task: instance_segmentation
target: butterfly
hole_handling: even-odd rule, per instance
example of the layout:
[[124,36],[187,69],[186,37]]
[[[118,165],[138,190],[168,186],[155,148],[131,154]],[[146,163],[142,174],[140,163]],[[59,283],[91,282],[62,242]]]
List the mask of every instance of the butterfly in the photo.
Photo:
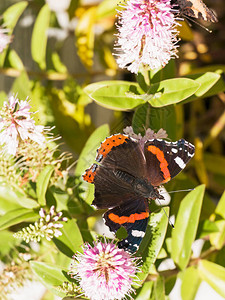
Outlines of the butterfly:
[[163,184],[168,182],[182,170],[194,155],[195,150],[194,146],[183,139],[173,142],[168,142],[162,139],[149,139],[142,141],[125,134],[115,134],[105,139],[97,150],[96,163],[92,164],[90,168],[86,170],[83,176],[84,180],[95,185],[95,197],[92,203],[99,209],[107,209],[103,217],[106,224],[112,232],[116,233],[119,228],[124,227],[127,232],[127,237],[118,243],[119,248],[125,249],[131,252],[137,251],[146,231],[150,214],[148,202],[149,199],[163,199],[157,188]]
[[171,3],[175,8],[178,7],[180,15],[186,17],[184,16],[192,17],[206,21],[211,22],[218,22],[218,20],[215,14],[212,10],[208,8],[202,0],[171,0]]

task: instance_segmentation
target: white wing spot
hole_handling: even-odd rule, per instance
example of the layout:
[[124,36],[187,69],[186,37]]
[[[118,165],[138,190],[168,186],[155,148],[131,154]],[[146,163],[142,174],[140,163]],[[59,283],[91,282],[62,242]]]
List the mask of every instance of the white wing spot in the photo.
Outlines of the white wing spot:
[[138,237],[142,237],[143,238],[145,234],[145,232],[137,230],[132,230],[131,234],[133,235],[131,236]]
[[182,169],[184,169],[186,165],[183,160],[179,157],[178,156],[174,159],[178,166]]
[[173,148],[170,150],[174,153],[177,153],[179,151],[175,148]]

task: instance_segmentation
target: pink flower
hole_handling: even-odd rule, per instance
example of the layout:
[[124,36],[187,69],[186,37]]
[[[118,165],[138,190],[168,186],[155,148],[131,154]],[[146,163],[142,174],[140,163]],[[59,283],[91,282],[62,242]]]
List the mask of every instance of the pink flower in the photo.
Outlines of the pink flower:
[[35,121],[31,118],[30,106],[27,100],[23,100],[19,101],[18,99],[13,96],[11,96],[8,101],[9,102],[4,102],[2,110],[0,112],[0,143],[3,147],[3,151],[7,152],[9,154],[16,155],[17,149],[18,148],[20,139],[25,141],[26,140],[32,140],[39,144],[43,144],[45,142],[45,138],[43,134],[44,126],[35,125]]
[[176,28],[177,24],[174,15],[171,10],[170,0],[128,0],[124,6],[125,9],[120,12],[118,23],[118,31],[119,31],[117,43],[118,56],[117,61],[118,65],[122,68],[126,68],[133,73],[137,73],[140,67],[143,66],[152,69],[160,68],[165,66],[171,58],[177,57],[177,36],[178,32]]
[[7,34],[8,32],[8,30],[3,28],[0,28],[0,53],[4,52],[3,51],[12,40],[12,36]]
[[93,248],[89,244],[85,244],[83,248],[83,254],[79,253],[74,255],[74,260],[71,266],[70,275],[79,281],[81,287],[84,292],[85,296],[92,300],[107,300],[122,299],[126,296],[130,296],[134,289],[131,286],[134,282],[137,267],[135,262],[135,258],[132,258],[130,254],[122,249],[119,249],[115,244],[111,243],[96,241]]

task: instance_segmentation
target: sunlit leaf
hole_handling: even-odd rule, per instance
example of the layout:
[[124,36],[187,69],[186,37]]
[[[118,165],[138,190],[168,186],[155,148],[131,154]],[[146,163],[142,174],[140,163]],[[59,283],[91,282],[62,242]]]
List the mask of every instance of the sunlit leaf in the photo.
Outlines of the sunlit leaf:
[[20,100],[24,100],[31,95],[31,83],[27,74],[26,71],[22,71],[24,72],[21,72],[20,76],[15,79],[12,86],[11,90],[12,94],[18,95],[17,96]]
[[34,273],[43,284],[56,295],[62,297],[67,296],[63,293],[61,292],[56,288],[60,285],[65,281],[68,281],[67,277],[64,274],[62,269],[54,265],[42,262],[32,261],[30,262],[31,268]]
[[191,79],[187,78],[172,78],[174,79],[170,79],[159,82],[152,85],[151,85],[145,98],[145,100],[149,102],[153,107],[160,107],[172,104],[178,103],[194,94],[198,89],[199,89],[200,85],[199,83]]
[[84,90],[88,95],[92,99],[102,106],[110,109],[119,110],[129,110],[134,108],[141,104],[143,104],[146,102],[142,98],[143,95],[139,95],[144,92],[142,91],[137,83],[122,81],[101,81],[96,83],[91,84],[85,87]]
[[33,30],[32,34],[31,45],[31,52],[33,60],[38,64],[41,69],[45,69],[46,65],[45,57],[46,57],[47,36],[47,31],[49,26],[50,18],[50,13],[51,13],[48,5],[46,3],[41,9],[36,19]]
[[[152,265],[155,261],[158,255],[163,243],[167,229],[168,219],[164,211],[162,209],[157,213],[151,213],[145,236],[143,240],[137,253],[137,255],[141,255],[143,263],[141,267],[141,272],[137,274],[139,278],[144,281],[148,275],[150,269]],[[169,209],[168,207],[164,207],[165,210],[168,215],[169,213]]]
[[7,9],[5,11],[3,14],[3,22],[6,27],[12,30],[14,29],[15,25],[16,25],[19,18],[23,12],[26,8],[28,4],[28,2],[26,1],[19,1],[19,2],[11,6]]
[[223,297],[225,298],[225,268],[224,268],[221,266],[206,260],[201,260],[198,265],[198,267],[199,273],[202,279],[203,280],[207,282],[215,291]]
[[45,196],[49,182],[49,181],[54,170],[54,166],[50,165],[48,165],[42,170],[37,179],[37,196],[39,204],[43,206],[46,205],[46,201]]
[[135,294],[135,300],[149,300],[150,298],[153,285],[153,281],[147,281],[138,289],[137,290]]
[[1,216],[0,221],[0,230],[2,230],[19,223],[22,222],[28,221],[32,221],[39,216],[38,214],[31,210],[23,208],[19,208],[12,211],[7,212],[4,216]]
[[192,191],[188,193],[182,201],[176,219],[175,227],[172,233],[172,251],[171,256],[175,263],[182,269],[186,267],[189,261],[191,254],[191,247],[196,235],[200,214],[203,198],[205,187],[204,185],[200,185]]
[[192,267],[188,267],[184,272],[183,277],[182,275],[181,294],[182,300],[194,300],[199,287],[201,282],[201,280],[198,273],[198,269],[197,271],[196,268]]
[[57,238],[52,239],[60,251],[69,257],[70,257],[71,259],[75,252],[80,251],[81,251],[81,245],[83,244],[83,240],[78,226],[75,220],[69,219],[68,221],[63,223],[63,227],[59,230],[62,232],[62,235]]

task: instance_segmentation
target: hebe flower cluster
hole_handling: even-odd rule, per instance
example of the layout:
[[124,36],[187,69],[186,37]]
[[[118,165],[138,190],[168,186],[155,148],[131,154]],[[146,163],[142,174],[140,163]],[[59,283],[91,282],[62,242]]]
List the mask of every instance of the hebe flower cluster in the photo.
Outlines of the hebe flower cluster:
[[48,215],[45,210],[42,208],[40,209],[39,214],[41,217],[34,225],[32,224],[18,232],[14,234],[14,237],[19,238],[21,238],[27,242],[33,241],[38,242],[44,237],[48,240],[51,240],[54,236],[58,237],[63,234],[61,232],[59,229],[63,227],[63,224],[58,222],[63,222],[67,221],[67,217],[62,217],[62,212],[57,212],[56,213],[54,205],[50,209],[50,211]]
[[45,142],[45,138],[43,134],[44,126],[39,125],[35,125],[35,121],[31,118],[32,112],[30,112],[30,106],[28,100],[24,100],[19,101],[16,97],[12,96],[7,99],[9,100],[4,102],[3,107],[0,112],[0,146],[2,146],[2,151],[15,156],[17,152],[18,145],[20,140],[24,141],[31,140],[39,144],[43,144]]
[[74,260],[71,266],[70,275],[79,281],[81,287],[84,292],[85,296],[92,300],[107,300],[122,299],[126,296],[129,296],[133,291],[132,285],[135,279],[135,274],[137,271],[136,259],[132,257],[129,253],[122,249],[119,249],[115,244],[106,242],[96,241],[93,248],[89,244],[85,244],[83,248],[83,253],[74,254]]
[[119,32],[116,47],[118,54],[117,63],[122,68],[126,68],[133,73],[137,73],[140,67],[143,66],[152,69],[156,69],[165,66],[171,58],[176,57],[177,49],[176,42],[177,44],[177,36],[178,32],[176,28],[177,24],[174,15],[171,10],[170,0],[128,0],[124,6],[124,10],[119,12],[118,29]]

